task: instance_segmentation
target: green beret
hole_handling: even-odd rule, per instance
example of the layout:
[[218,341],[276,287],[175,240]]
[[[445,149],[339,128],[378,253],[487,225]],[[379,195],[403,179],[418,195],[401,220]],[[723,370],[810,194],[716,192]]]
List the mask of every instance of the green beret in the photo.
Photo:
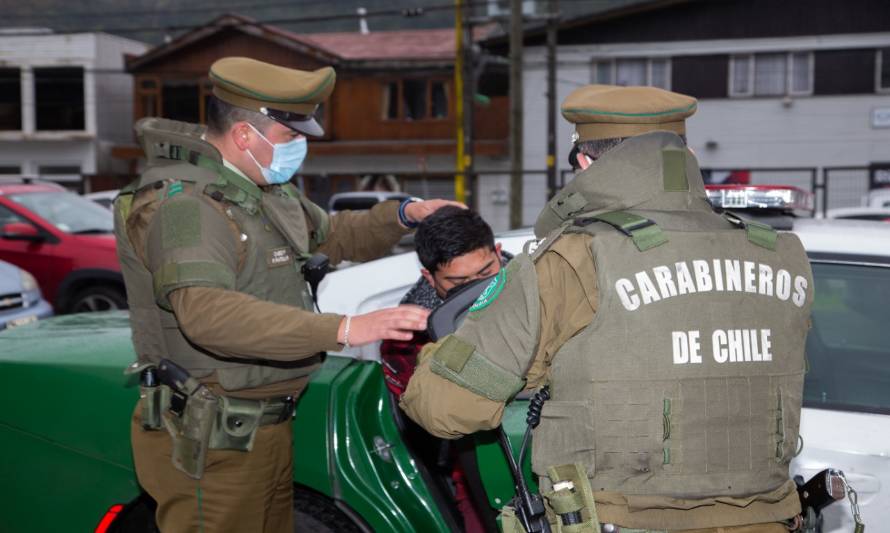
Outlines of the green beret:
[[333,68],[326,67],[310,72],[287,68],[244,57],[225,57],[214,62],[210,69],[209,75],[215,97],[232,105],[262,113],[293,129],[311,135],[323,135],[323,130],[313,117],[318,105],[330,95],[334,88],[336,76]]
[[630,87],[606,85],[588,85],[574,90],[563,102],[561,112],[565,119],[576,125],[575,141],[629,137],[657,130],[670,131],[680,134],[685,134],[685,119],[696,111],[697,102],[695,98],[654,87]]

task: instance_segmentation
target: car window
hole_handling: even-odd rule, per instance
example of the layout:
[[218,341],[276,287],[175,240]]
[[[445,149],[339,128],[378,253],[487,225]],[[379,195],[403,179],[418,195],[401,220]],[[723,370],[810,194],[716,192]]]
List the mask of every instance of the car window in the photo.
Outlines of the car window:
[[812,317],[813,326],[807,340],[807,358],[809,366],[805,381],[804,400],[806,406],[858,411],[890,413],[890,337],[887,318],[890,301],[890,267],[886,266],[813,262],[816,289]]
[[380,201],[375,197],[347,197],[345,198],[339,198],[335,200],[331,208],[333,211],[354,210],[366,210],[371,208]]
[[18,223],[27,222],[26,220],[9,209],[4,206],[0,205],[0,226],[12,223]]
[[9,196],[15,201],[47,220],[61,230],[70,233],[109,233],[113,231],[113,215],[111,211],[102,207],[90,200],[66,191],[25,193]]

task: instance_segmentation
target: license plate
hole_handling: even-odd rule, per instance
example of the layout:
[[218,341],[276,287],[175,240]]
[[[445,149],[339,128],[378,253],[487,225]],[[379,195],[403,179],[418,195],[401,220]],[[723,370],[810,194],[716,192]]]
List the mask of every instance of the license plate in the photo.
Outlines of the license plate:
[[23,317],[17,318],[12,320],[7,323],[7,329],[21,326],[32,323],[37,321],[38,317],[35,315],[31,315]]

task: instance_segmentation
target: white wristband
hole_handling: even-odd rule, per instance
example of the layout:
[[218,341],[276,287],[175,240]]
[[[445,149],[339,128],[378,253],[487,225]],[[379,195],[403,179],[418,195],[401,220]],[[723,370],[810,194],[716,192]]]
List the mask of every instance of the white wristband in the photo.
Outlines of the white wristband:
[[349,337],[351,322],[351,316],[346,316],[346,320],[344,328],[344,339],[343,344],[344,348],[350,348],[351,346],[349,343]]

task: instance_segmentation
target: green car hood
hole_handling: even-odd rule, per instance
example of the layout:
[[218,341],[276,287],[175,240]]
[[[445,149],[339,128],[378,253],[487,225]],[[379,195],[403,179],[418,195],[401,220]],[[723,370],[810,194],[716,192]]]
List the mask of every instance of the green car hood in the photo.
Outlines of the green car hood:
[[20,432],[131,470],[129,443],[129,420],[138,396],[136,377],[124,376],[123,371],[135,358],[130,339],[129,321],[127,312],[111,312],[60,316],[3,332],[0,336],[0,407],[0,425],[11,431]]

